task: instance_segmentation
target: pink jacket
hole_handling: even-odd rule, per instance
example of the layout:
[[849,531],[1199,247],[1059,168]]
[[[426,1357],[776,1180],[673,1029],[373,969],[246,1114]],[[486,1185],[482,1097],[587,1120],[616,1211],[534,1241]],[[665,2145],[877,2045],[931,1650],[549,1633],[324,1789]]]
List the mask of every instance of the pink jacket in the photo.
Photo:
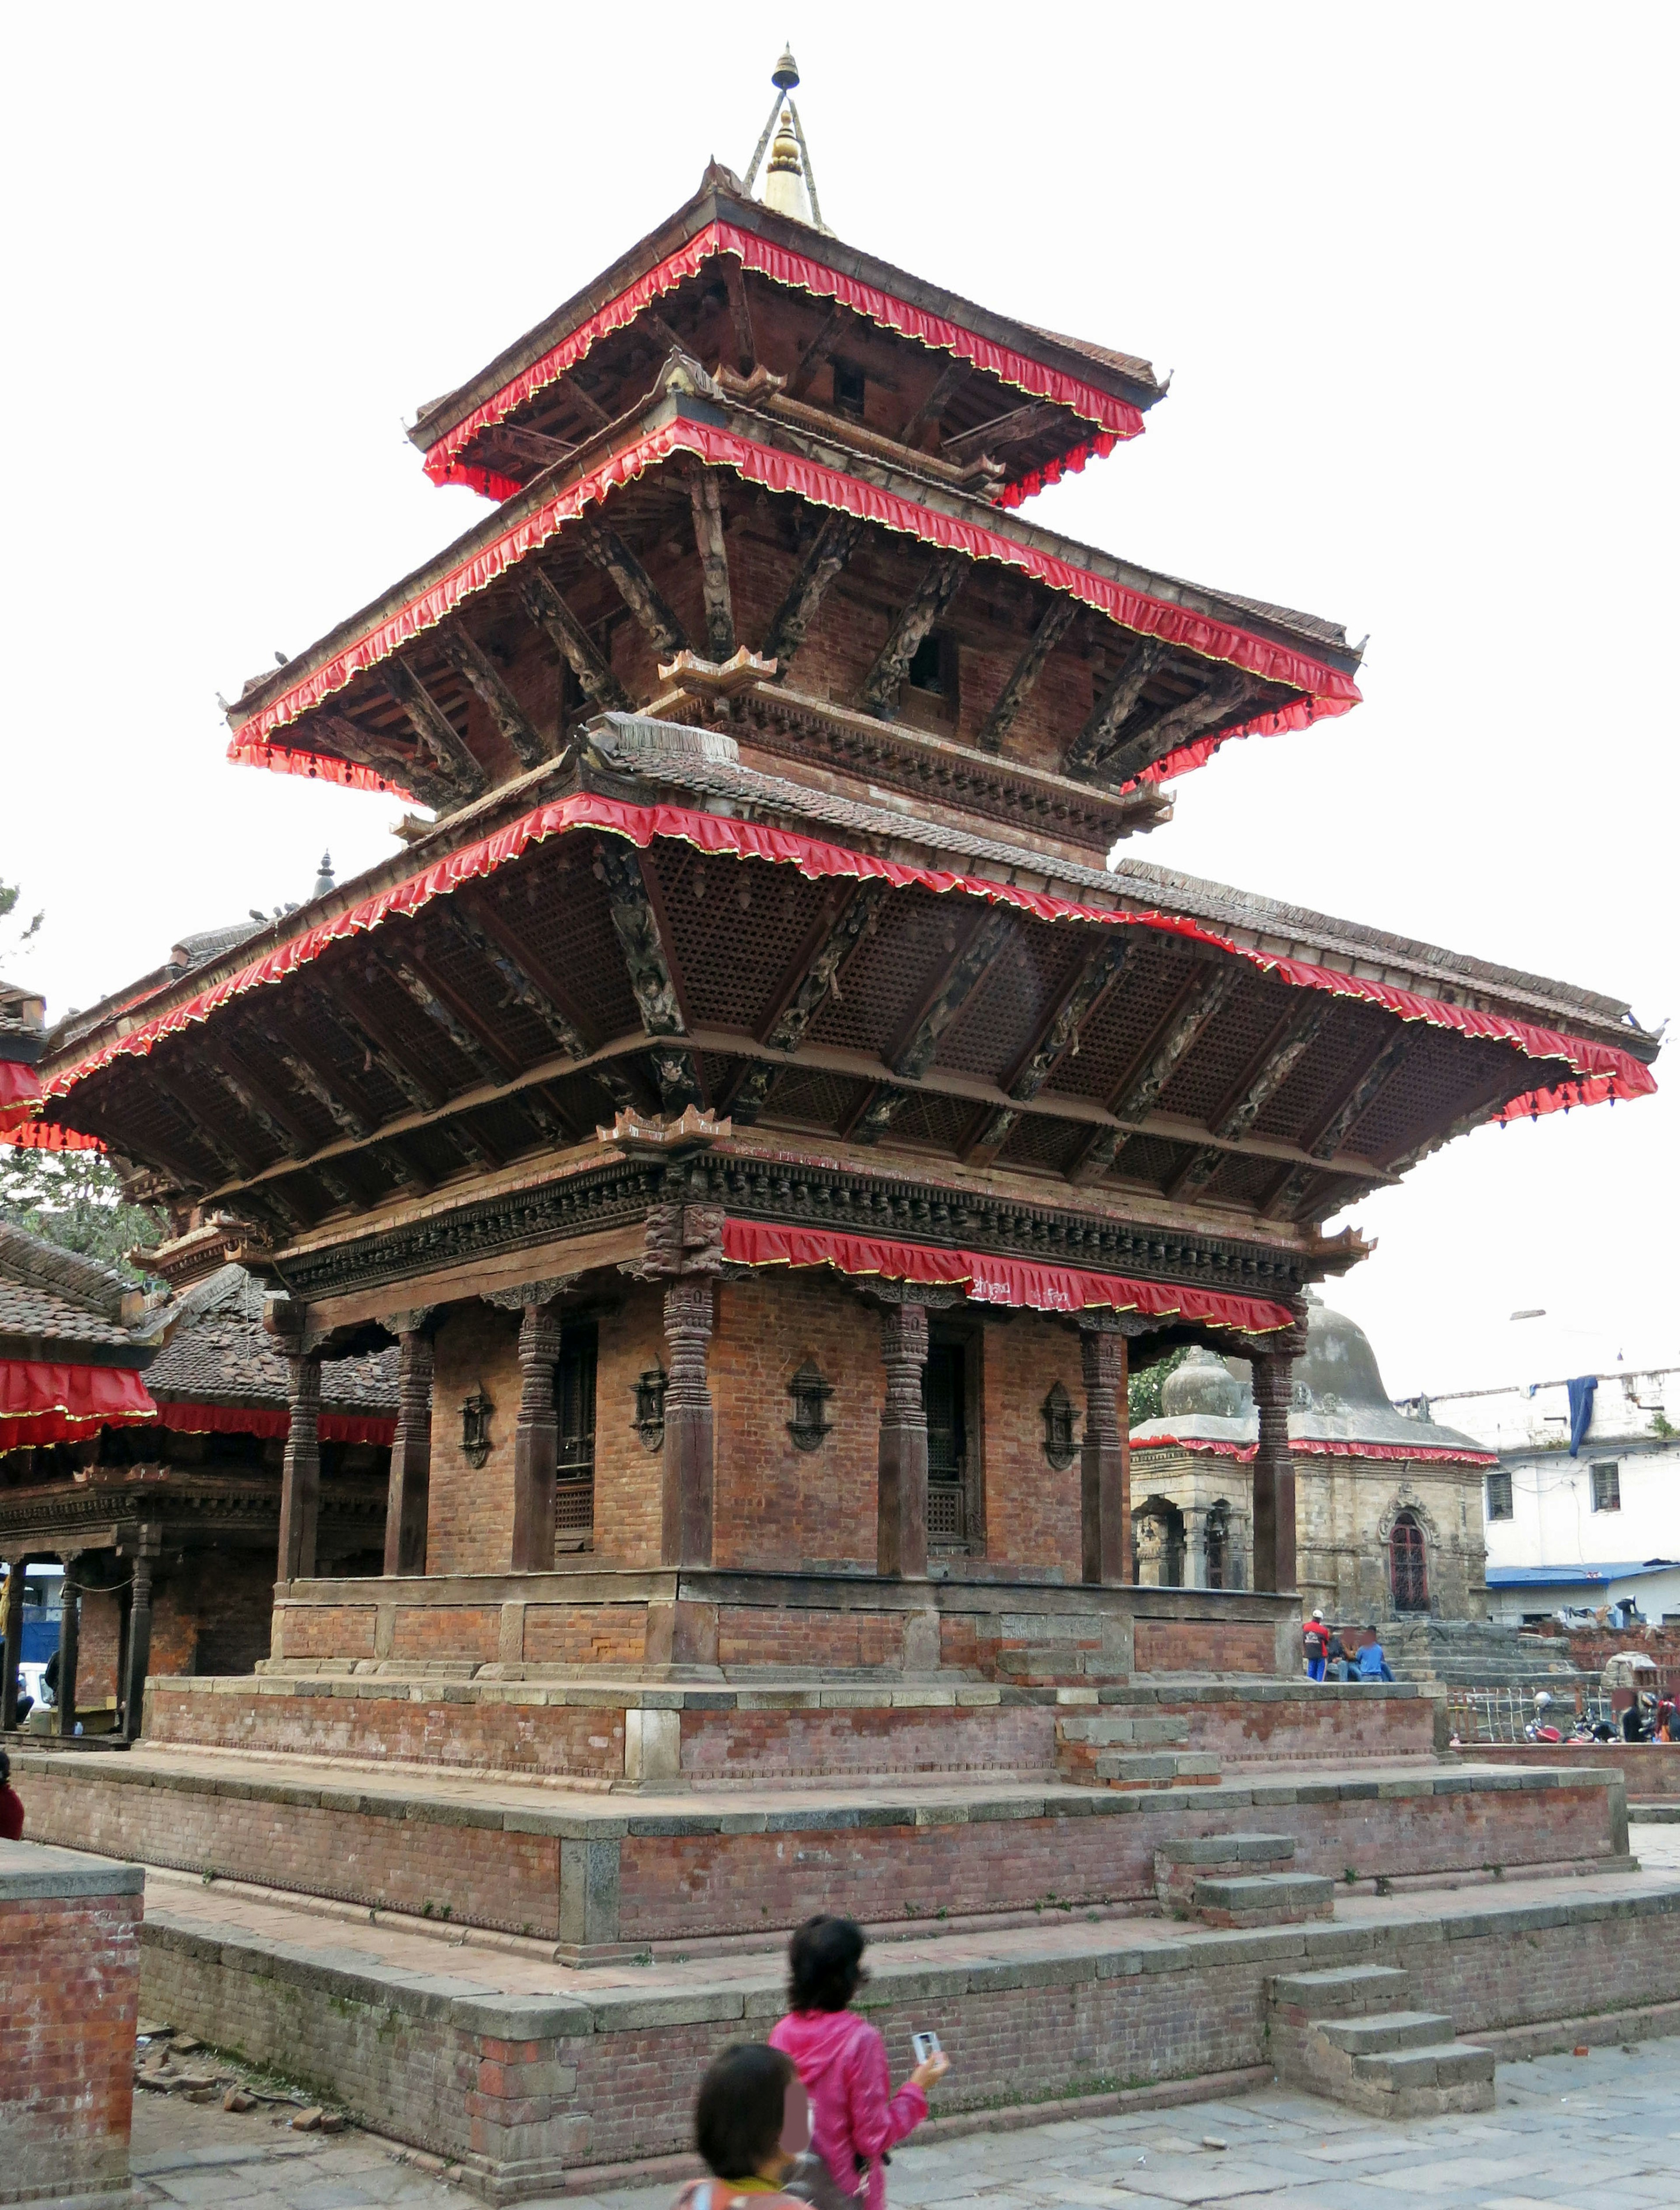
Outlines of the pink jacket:
[[858,2184],[855,2158],[860,2153],[869,2160],[867,2210],[884,2210],[887,2192],[881,2156],[916,2128],[928,2111],[923,2089],[909,2082],[892,2096],[887,2050],[880,2032],[856,2013],[850,2011],[791,2013],[780,2019],[768,2038],[771,2044],[791,2056],[807,2091],[811,2110],[813,2146],[843,2192],[851,2193]]

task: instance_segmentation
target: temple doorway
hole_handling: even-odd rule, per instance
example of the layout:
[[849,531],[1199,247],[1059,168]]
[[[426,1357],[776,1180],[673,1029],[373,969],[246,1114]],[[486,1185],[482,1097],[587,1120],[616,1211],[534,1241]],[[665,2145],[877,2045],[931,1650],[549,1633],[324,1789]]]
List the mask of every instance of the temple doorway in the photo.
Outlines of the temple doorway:
[[1184,1517],[1181,1509],[1165,1496],[1150,1496],[1134,1515],[1134,1579],[1138,1585],[1180,1587],[1184,1585],[1185,1543]]
[[1229,1507],[1223,1501],[1210,1507],[1207,1518],[1205,1540],[1206,1573],[1205,1585],[1210,1589],[1223,1589],[1231,1585],[1231,1525]]
[[967,1542],[966,1485],[969,1455],[967,1414],[967,1346],[960,1341],[931,1341],[924,1374],[924,1396],[928,1427],[928,1542],[930,1549],[961,1548]]
[[1400,1613],[1426,1612],[1430,1609],[1425,1545],[1422,1527],[1410,1509],[1398,1514],[1388,1538],[1391,1589],[1395,1609]]
[[556,1410],[557,1421],[556,1549],[581,1550],[593,1546],[598,1330],[592,1322],[563,1328],[555,1378]]

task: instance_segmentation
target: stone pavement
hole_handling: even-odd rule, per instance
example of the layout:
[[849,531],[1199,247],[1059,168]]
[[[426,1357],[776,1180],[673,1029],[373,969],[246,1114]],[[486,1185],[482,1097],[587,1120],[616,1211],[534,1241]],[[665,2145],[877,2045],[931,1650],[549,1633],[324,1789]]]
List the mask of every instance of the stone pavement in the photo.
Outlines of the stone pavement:
[[[1057,2205],[1112,2206],[1112,2210],[1395,2210],[1434,2204],[1469,2210],[1656,2210],[1680,2204],[1680,2093],[1671,2040],[1501,2066],[1493,2112],[1381,2128],[1336,2105],[1272,2088],[1236,2099],[1129,2116],[1072,2121],[901,2148],[894,2156],[888,2194],[900,2210],[1057,2210]],[[364,2135],[291,2137],[260,2111],[240,2116],[147,2095],[136,2112],[134,2169],[145,2199],[154,2204],[227,2205],[230,2210],[359,2210],[359,2206],[409,2204],[416,2210],[471,2210],[475,2199],[399,2159]],[[562,2199],[565,2210],[666,2210],[677,2188],[666,2185]]]

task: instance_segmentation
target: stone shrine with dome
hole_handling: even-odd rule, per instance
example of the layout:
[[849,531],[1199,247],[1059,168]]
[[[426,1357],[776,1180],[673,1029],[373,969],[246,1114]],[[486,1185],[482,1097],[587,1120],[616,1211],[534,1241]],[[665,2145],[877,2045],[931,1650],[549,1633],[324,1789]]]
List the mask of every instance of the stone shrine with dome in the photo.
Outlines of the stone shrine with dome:
[[[1287,1425],[1296,1484],[1298,1583],[1304,1608],[1318,1604],[1333,1621],[1364,1622],[1409,1613],[1477,1621],[1486,1618],[1483,1479],[1496,1458],[1463,1434],[1399,1411],[1387,1395],[1370,1341],[1356,1322],[1308,1295],[1305,1350],[1295,1362]],[[1249,1362],[1195,1345],[1161,1383],[1161,1416],[1131,1428],[1134,1549],[1140,1585],[1234,1590],[1250,1586],[1251,1472],[1259,1440]]]

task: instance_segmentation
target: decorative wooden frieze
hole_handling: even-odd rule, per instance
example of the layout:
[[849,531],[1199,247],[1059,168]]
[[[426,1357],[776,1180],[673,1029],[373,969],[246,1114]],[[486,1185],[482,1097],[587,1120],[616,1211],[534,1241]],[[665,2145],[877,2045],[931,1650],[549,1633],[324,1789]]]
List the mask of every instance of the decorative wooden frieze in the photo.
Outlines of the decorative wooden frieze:
[[657,651],[666,659],[691,645],[681,622],[637,558],[614,530],[600,523],[585,521],[576,524],[576,534],[587,558],[607,576]]
[[1071,776],[1087,776],[1099,769],[1116,744],[1120,729],[1138,703],[1149,679],[1169,656],[1170,647],[1157,639],[1140,637],[1126,661],[1111,679],[1087,719],[1070,745],[1063,762],[1063,772]]
[[940,1040],[997,957],[1015,925],[1009,909],[999,906],[985,914],[944,974],[909,1038],[889,1061],[895,1074],[908,1080],[919,1080],[931,1064]]
[[1149,717],[1112,752],[1104,764],[1111,776],[1123,779],[1132,776],[1177,746],[1216,729],[1221,723],[1237,715],[1249,694],[1250,681],[1241,670],[1227,669],[1213,674],[1193,697]]
[[486,787],[489,776],[455,728],[447,713],[410,666],[399,656],[382,662],[377,673],[384,688],[406,714],[423,748],[465,797],[477,796]]
[[999,752],[1014,722],[1038,682],[1051,653],[1069,629],[1078,610],[1077,602],[1068,597],[1054,597],[1018,660],[975,740],[982,751]]
[[714,663],[723,664],[737,649],[725,528],[717,473],[711,469],[699,467],[690,474],[689,485],[696,546],[699,553],[709,658]]
[[790,1379],[787,1387],[794,1406],[793,1416],[786,1423],[795,1446],[801,1452],[816,1452],[833,1429],[833,1423],[826,1417],[826,1408],[834,1391],[812,1360],[807,1359]]
[[762,648],[762,657],[775,661],[784,679],[831,584],[847,565],[864,529],[860,518],[834,513],[828,516],[815,534],[778,611],[773,618]]
[[684,1023],[658,922],[636,854],[629,848],[603,842],[597,848],[593,873],[606,887],[611,918],[625,958],[630,983],[647,1034],[653,1036],[684,1034]]

